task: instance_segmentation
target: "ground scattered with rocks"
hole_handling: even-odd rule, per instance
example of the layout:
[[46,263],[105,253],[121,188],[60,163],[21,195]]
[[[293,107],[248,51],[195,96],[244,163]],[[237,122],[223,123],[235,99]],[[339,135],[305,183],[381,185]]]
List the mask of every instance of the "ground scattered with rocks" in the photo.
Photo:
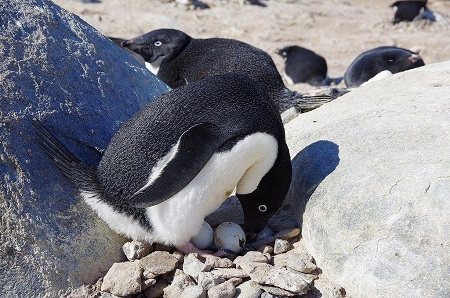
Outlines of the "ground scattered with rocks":
[[[312,258],[303,247],[300,240],[300,230],[296,228],[281,231],[272,237],[261,239],[253,244],[246,247],[246,251],[234,256],[230,254],[224,257],[219,257],[212,255],[201,255],[194,253],[186,255],[170,247],[138,241],[127,242],[122,247],[128,261],[114,264],[103,278],[99,280],[97,284],[73,294],[74,296],[107,297],[140,297],[155,298],[160,297],[173,298],[186,297],[193,298],[208,297],[212,298],[241,297],[314,297],[314,281],[318,279],[321,272]],[[336,286],[334,297],[345,297],[345,290]],[[259,248],[253,251],[255,243]]]

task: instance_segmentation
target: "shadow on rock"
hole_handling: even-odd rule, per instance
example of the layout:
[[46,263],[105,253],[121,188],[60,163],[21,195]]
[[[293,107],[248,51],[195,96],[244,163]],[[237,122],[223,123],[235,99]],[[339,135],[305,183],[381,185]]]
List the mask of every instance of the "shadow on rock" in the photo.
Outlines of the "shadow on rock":
[[292,161],[293,173],[291,185],[287,198],[293,210],[295,218],[300,228],[302,227],[303,217],[307,202],[308,202],[311,196],[319,185],[328,175],[334,171],[339,163],[339,146],[331,141],[321,140],[307,146],[296,155]]

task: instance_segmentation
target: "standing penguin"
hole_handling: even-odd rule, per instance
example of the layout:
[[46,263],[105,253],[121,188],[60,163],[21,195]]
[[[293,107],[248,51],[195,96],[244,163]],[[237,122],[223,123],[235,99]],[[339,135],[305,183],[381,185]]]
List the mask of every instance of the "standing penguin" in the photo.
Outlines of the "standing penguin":
[[347,69],[344,75],[344,81],[347,87],[351,88],[360,86],[370,80],[374,80],[379,77],[380,79],[383,75],[396,73],[423,66],[424,62],[419,54],[406,49],[390,46],[383,46],[364,52],[356,57]]
[[395,12],[393,23],[394,24],[404,21],[408,21],[410,22],[422,16],[425,10],[427,10],[426,3],[427,5],[427,0],[419,1],[412,1],[406,0],[408,1],[396,1],[390,6],[394,8]]
[[280,113],[294,106],[298,109],[309,109],[317,107],[334,98],[330,96],[304,96],[295,91],[289,90],[284,84],[282,78],[269,54],[264,51],[238,40],[218,38],[196,39],[179,30],[171,29],[158,29],[123,42],[122,46],[140,54],[148,64],[148,68],[173,89],[211,76],[230,72],[246,74],[262,85],[264,89],[275,103]]
[[79,190],[86,203],[116,232],[132,239],[173,245],[185,253],[198,251],[189,241],[200,231],[205,217],[217,209],[234,190],[243,207],[244,215],[244,230],[248,233],[254,233],[262,229],[281,205],[287,193],[291,179],[291,164],[289,152],[285,140],[284,129],[278,112],[258,83],[244,75],[231,73],[212,77],[178,88],[157,98],[124,124],[114,136],[104,153],[97,168],[88,166],[74,156],[39,122],[34,122],[40,140],[49,156],[62,172]]
[[314,86],[320,86],[329,85],[333,80],[329,79],[327,75],[328,70],[325,58],[308,49],[296,45],[284,47],[276,52],[285,60],[285,72],[292,84],[301,83],[307,83]]

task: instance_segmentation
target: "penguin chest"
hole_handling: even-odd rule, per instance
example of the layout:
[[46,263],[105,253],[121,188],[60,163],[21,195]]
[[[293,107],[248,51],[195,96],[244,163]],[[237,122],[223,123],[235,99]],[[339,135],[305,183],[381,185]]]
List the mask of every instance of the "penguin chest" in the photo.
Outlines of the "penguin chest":
[[159,204],[146,209],[146,215],[153,228],[153,236],[155,241],[169,244],[182,245],[186,243],[200,231],[205,217],[217,209],[235,189],[240,194],[251,193],[256,189],[261,179],[272,167],[275,162],[278,151],[278,144],[275,138],[270,134],[258,132],[247,136],[236,144],[228,151],[214,153],[208,162],[189,184],[169,199]]

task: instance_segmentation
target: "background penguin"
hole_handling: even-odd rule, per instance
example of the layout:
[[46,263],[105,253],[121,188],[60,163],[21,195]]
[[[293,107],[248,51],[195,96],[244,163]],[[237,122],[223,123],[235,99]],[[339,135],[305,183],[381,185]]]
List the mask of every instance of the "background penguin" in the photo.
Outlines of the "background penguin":
[[328,70],[326,61],[323,57],[308,49],[296,45],[284,47],[276,52],[285,59],[285,72],[290,81],[291,84],[302,83],[307,83],[314,86],[322,86],[329,85],[333,82],[337,84],[343,79],[332,80],[327,75]]
[[244,211],[244,230],[248,233],[253,233],[263,228],[269,219],[280,207],[287,193],[291,179],[291,161],[280,116],[273,104],[258,83],[244,75],[231,73],[212,77],[173,90],[157,98],[122,126],[113,138],[104,153],[98,167],[88,166],[74,156],[37,120],[33,122],[41,142],[49,156],[62,172],[79,190],[86,203],[115,231],[130,238],[173,245],[185,253],[196,251],[189,240],[198,233],[206,216],[216,210],[235,189]]
[[427,10],[426,3],[427,5],[427,0],[422,1],[396,1],[390,6],[394,8],[395,12],[393,23],[395,24],[404,21],[412,21],[418,18],[420,18],[424,11]]
[[148,64],[148,68],[170,87],[175,88],[215,75],[229,72],[244,73],[260,83],[269,96],[275,103],[280,113],[294,106],[298,109],[309,109],[317,107],[333,99],[329,96],[303,96],[297,92],[289,90],[284,84],[282,78],[269,54],[257,48],[238,40],[218,38],[198,39],[193,38],[181,31],[173,29],[158,29],[123,42],[122,46],[140,54]]
[[382,46],[362,53],[353,61],[347,69],[344,75],[344,81],[347,87],[352,88],[357,87],[373,78],[382,72],[386,73],[387,72],[391,74],[397,73],[424,65],[424,62],[419,54],[403,48],[388,46]]

